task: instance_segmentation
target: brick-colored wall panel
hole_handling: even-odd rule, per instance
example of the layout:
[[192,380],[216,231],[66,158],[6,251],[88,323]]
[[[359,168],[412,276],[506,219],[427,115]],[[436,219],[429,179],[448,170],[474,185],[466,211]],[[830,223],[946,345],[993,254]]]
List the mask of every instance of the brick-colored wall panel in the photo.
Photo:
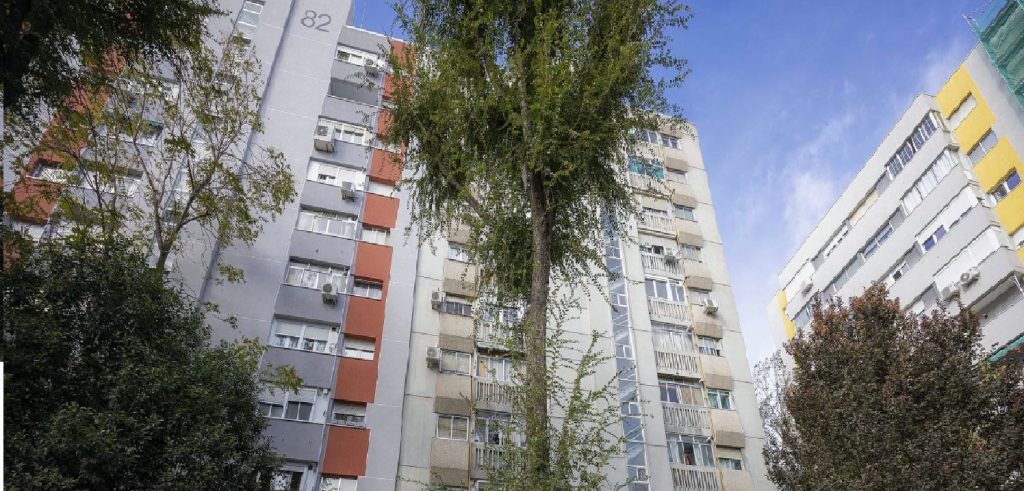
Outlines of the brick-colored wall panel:
[[331,426],[329,430],[322,471],[326,475],[349,477],[356,477],[365,475],[370,429]]

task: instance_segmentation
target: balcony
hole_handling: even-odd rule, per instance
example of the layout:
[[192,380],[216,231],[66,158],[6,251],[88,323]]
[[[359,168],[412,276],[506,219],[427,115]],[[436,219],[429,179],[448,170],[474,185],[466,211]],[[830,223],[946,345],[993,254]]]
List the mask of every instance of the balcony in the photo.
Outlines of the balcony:
[[698,359],[695,355],[683,354],[666,351],[656,348],[655,355],[656,368],[659,373],[696,379],[700,377],[699,364]]
[[475,399],[478,404],[478,408],[495,410],[510,409],[513,401],[510,383],[478,378],[474,380],[475,384]]
[[675,228],[673,220],[670,216],[655,214],[648,212],[644,212],[641,217],[638,223],[639,227],[646,230],[668,236],[675,236]]
[[495,349],[513,350],[518,351],[522,349],[523,345],[523,341],[522,336],[516,336],[511,327],[500,322],[495,321],[493,322],[482,322],[477,325],[476,336],[476,341],[479,346]]
[[665,425],[675,432],[697,435],[711,435],[710,411],[708,407],[696,406],[666,402],[662,402],[662,406]]
[[646,175],[633,172],[629,172],[629,183],[632,187],[644,192],[663,195],[667,194],[666,186],[664,182],[658,179]]
[[500,448],[474,443],[473,448],[473,470],[476,478],[482,476],[490,469],[494,469],[501,468],[503,461],[503,452]]
[[652,320],[682,325],[690,325],[690,319],[689,308],[685,303],[672,301],[660,298],[648,297],[649,311]]
[[673,275],[681,275],[681,270],[678,261],[674,259],[668,259],[669,256],[662,255],[644,252],[641,253],[642,264],[645,272],[649,272]]
[[714,467],[700,467],[672,463],[671,470],[673,482],[673,489],[676,491],[718,491],[722,489],[721,485],[718,478],[718,473]]

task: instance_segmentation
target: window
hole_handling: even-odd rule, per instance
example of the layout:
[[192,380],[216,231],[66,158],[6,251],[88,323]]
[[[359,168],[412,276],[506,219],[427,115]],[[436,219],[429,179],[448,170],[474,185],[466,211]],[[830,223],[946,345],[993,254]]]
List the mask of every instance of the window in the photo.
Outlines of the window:
[[694,347],[692,333],[687,329],[668,324],[656,322],[652,322],[652,328],[654,332],[654,342],[656,348],[666,349],[677,352],[694,353]]
[[347,268],[340,267],[324,266],[293,261],[288,263],[287,274],[285,282],[290,285],[315,289],[322,289],[323,285],[328,283],[332,284],[334,288],[333,292],[341,292],[343,290],[348,272]]
[[299,466],[287,466],[290,468],[281,469],[274,473],[270,488],[273,491],[302,491],[302,482],[304,473]]
[[455,243],[449,243],[448,258],[452,260],[466,263],[470,262],[470,257],[468,249],[463,245]]
[[442,439],[466,441],[468,437],[469,418],[464,416],[441,414],[437,414],[436,431],[436,437]]
[[243,3],[242,8],[237,21],[237,27],[239,34],[243,39],[251,41],[254,32],[257,26],[264,4],[262,1],[254,0],[248,0]]
[[690,299],[691,304],[696,305],[704,305],[712,301],[711,291],[699,289],[694,288],[690,288],[688,291]]
[[669,135],[665,134],[661,134],[661,143],[663,146],[675,149],[679,149],[679,141],[676,137]]
[[300,211],[296,229],[316,233],[348,238],[354,238],[357,225],[355,216],[303,208]]
[[317,491],[356,491],[358,479],[332,476],[322,476],[320,487]]
[[998,139],[995,133],[989,129],[977,144],[968,152],[968,156],[973,163],[976,164],[986,155],[991,152],[997,143]]
[[703,336],[698,336],[697,340],[698,350],[701,354],[713,356],[722,356],[721,342],[719,339]]
[[659,160],[645,158],[633,155],[628,157],[629,166],[629,170],[634,173],[647,176],[659,180],[663,180],[665,176],[664,172],[664,168],[662,164]]
[[950,127],[956,129],[966,117],[976,106],[976,101],[972,94],[969,94],[951,114],[949,118]]
[[938,241],[942,239],[946,233],[946,230],[944,226],[940,225],[933,233],[920,242],[922,247],[925,253],[935,246]]
[[931,192],[939,183],[952,169],[956,164],[956,160],[948,150],[941,153],[922,174],[922,175],[901,198],[901,203],[906,214],[909,215]]
[[513,378],[515,370],[514,362],[509,359],[497,357],[479,355],[477,362],[477,377],[500,382],[511,382]]
[[649,244],[642,244],[638,246],[642,253],[646,253],[660,255],[666,255],[666,249],[663,245]]
[[365,405],[344,403],[335,401],[333,405],[332,413],[332,423],[337,425],[362,428],[365,427],[365,415],[366,409]]
[[273,334],[271,344],[278,347],[318,352],[322,353],[333,352],[333,343],[329,343],[333,327],[274,319]]
[[453,373],[465,375],[470,375],[472,363],[472,355],[469,353],[446,350],[442,350],[440,368],[442,372]]
[[341,45],[337,45],[336,59],[344,62],[364,66],[369,59],[372,63],[380,62],[379,57],[366,51],[361,50],[347,46]]
[[871,256],[881,244],[885,242],[893,232],[893,228],[890,222],[885,223],[875,235],[869,239],[862,252],[866,258]]
[[441,312],[449,314],[464,316],[468,317],[472,315],[472,308],[470,304],[446,298],[441,307]]
[[695,209],[691,207],[683,205],[674,205],[675,213],[675,217],[685,220],[692,221],[696,221],[695,213]]
[[645,285],[648,297],[663,299],[676,302],[685,302],[685,293],[683,285],[679,281],[654,278],[645,278]]
[[903,260],[893,268],[893,270],[887,276],[886,282],[887,286],[891,286],[903,276],[910,268],[908,262],[905,260]]
[[381,245],[386,245],[389,243],[390,231],[389,229],[369,226],[364,226],[361,233],[361,240],[365,242]]
[[701,386],[696,383],[668,381],[661,381],[659,385],[662,402],[702,407],[706,405],[705,400]]
[[649,130],[636,130],[635,136],[638,141],[655,144],[659,144],[659,133]]
[[696,262],[702,262],[702,251],[701,247],[686,244],[682,246],[680,250],[683,259]]
[[886,167],[890,177],[896,177],[910,161],[914,155],[923,145],[938,127],[936,120],[938,116],[933,111],[926,115],[887,163]]
[[326,126],[333,129],[332,136],[336,140],[365,146],[373,144],[372,132],[367,128],[324,118],[318,119],[318,126]]
[[680,170],[666,167],[666,178],[669,180],[680,183],[687,183],[687,172]]
[[685,435],[673,433],[667,433],[668,449],[670,462],[685,465],[707,467],[714,467],[713,451],[710,437],[700,436]]
[[996,202],[1003,200],[1009,193],[1018,187],[1021,181],[1020,177],[1016,169],[1015,169],[1000,182],[996,186],[991,193]]
[[284,419],[300,421],[310,421],[313,407],[318,395],[318,389],[312,388],[301,388],[296,392],[284,389],[267,387],[261,393],[259,399],[259,406],[260,412],[263,416],[276,419]]
[[512,420],[508,413],[502,413],[486,411],[479,411],[476,415],[473,431],[473,442],[491,445],[501,445],[505,440],[506,434],[509,430],[508,426]]
[[718,460],[719,464],[724,470],[729,470],[743,471],[742,463],[741,459],[735,458],[719,457]]
[[73,174],[61,167],[56,163],[38,163],[32,173],[32,177],[51,182],[63,184],[69,183]]
[[378,282],[374,282],[366,280],[356,280],[353,282],[352,295],[354,296],[368,298],[378,300],[382,298],[382,291],[383,285]]
[[310,162],[307,175],[308,180],[339,187],[346,187],[346,183],[354,190],[364,190],[365,174],[361,171],[314,160]]
[[345,336],[343,345],[342,356],[352,358],[367,360],[373,360],[375,353],[375,342],[371,339],[367,339]]
[[731,393],[729,390],[719,389],[714,389],[708,388],[708,394],[709,406],[714,409],[732,410],[734,408],[732,404]]

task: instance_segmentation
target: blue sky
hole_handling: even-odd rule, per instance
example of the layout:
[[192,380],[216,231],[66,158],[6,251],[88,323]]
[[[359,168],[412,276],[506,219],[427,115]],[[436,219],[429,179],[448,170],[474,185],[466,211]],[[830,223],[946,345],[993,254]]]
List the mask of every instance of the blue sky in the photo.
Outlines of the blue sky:
[[[692,0],[695,15],[688,29],[674,34],[673,49],[689,61],[692,72],[683,87],[670,94],[697,127],[717,213],[750,361],[766,357],[772,351],[766,309],[777,288],[777,273],[918,93],[935,93],[976,42],[961,14],[978,8],[984,0],[786,1]],[[355,0],[354,23],[370,30],[390,33],[393,13],[378,0]]]

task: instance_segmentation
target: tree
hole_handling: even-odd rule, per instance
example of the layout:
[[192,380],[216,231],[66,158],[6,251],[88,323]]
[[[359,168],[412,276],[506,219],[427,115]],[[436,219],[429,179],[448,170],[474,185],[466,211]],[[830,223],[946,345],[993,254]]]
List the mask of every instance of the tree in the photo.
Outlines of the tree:
[[266,422],[258,412],[257,369],[263,348],[255,341],[210,346],[210,330],[196,306],[161,272],[148,266],[146,254],[124,239],[92,240],[80,229],[67,239],[40,242],[36,248],[13,259],[0,275],[3,292],[4,341],[0,353],[5,365],[5,476],[9,489],[261,489],[277,467],[277,459],[262,433]]
[[[551,303],[551,285],[595,280],[602,267],[602,236],[608,223],[612,234],[622,229],[637,208],[624,181],[626,154],[634,146],[633,131],[678,123],[679,109],[665,99],[664,90],[681,82],[685,63],[667,50],[667,30],[685,25],[689,10],[674,2],[662,3],[655,0],[500,2],[485,0],[447,2],[415,0],[398,7],[398,20],[410,43],[392,52],[390,58],[393,104],[387,142],[405,148],[413,215],[422,237],[430,237],[461,221],[472,229],[470,251],[481,268],[480,280],[483,290],[499,304],[525,305],[525,368],[521,376],[526,448],[517,488],[537,490],[569,486],[568,477],[553,476],[552,457],[560,447],[552,438],[549,406],[552,382],[549,318],[567,313]],[[668,79],[658,78],[654,71],[661,67]]]
[[[91,85],[78,89],[71,105],[59,107],[52,118],[60,123],[52,126],[29,155],[46,157],[30,165],[54,166],[49,178],[60,182],[59,203],[63,217],[92,226],[106,236],[128,230],[141,243],[153,246],[156,267],[164,269],[170,255],[183,244],[182,238],[207,236],[226,246],[237,240],[252,245],[265,223],[273,218],[296,196],[291,171],[282,153],[272,148],[249,148],[250,137],[263,129],[260,107],[261,67],[251,50],[235,37],[221,44],[201,46],[175,52],[176,66],[151,62],[127,63],[114,84]],[[225,266],[224,271],[236,277],[241,273]]]
[[90,69],[103,64],[112,54],[130,60],[172,56],[181,46],[197,47],[205,30],[204,21],[217,12],[215,0],[162,0],[139,2],[127,2],[108,0],[86,0],[70,2],[47,0],[3,0],[2,40],[0,51],[0,88],[2,92],[5,120],[10,116],[29,116],[41,104],[55,106],[63,104],[64,98],[85,80],[102,73]]
[[810,331],[802,331],[785,346],[794,363],[791,372],[778,354],[757,368],[758,387],[767,440],[764,450],[770,479],[783,490],[813,490],[1024,489],[1024,393],[1021,365],[991,363],[980,345],[981,333],[976,315],[965,309],[952,314],[943,307],[928,314],[907,314],[880,284],[868,289],[863,296],[851,299],[848,306],[838,301],[816,306]]

